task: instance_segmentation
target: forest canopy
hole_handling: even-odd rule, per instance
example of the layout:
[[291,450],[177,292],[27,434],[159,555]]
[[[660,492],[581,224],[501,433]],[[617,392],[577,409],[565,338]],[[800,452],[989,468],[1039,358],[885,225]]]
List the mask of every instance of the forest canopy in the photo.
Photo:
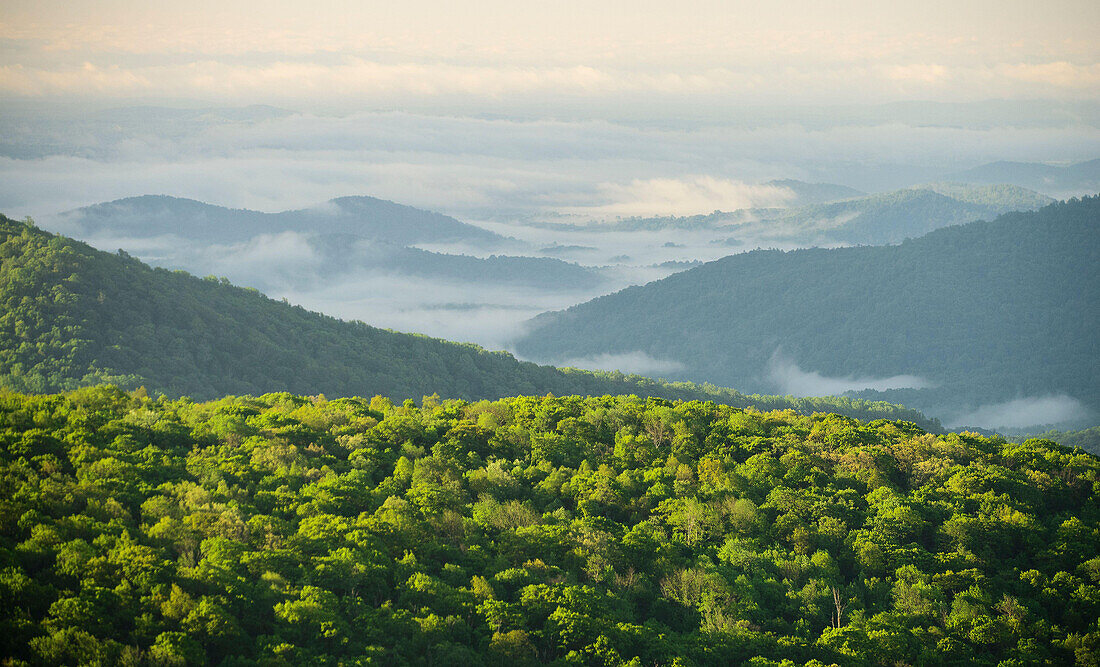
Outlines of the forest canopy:
[[411,401],[274,394],[197,403],[96,386],[61,395],[0,394],[0,648],[13,664],[452,664],[723,665],[734,664],[953,665],[1094,664],[1100,657],[1100,459],[1041,440],[1013,443],[972,434],[932,435],[907,422],[744,410],[715,404],[621,397],[524,397],[495,401]]

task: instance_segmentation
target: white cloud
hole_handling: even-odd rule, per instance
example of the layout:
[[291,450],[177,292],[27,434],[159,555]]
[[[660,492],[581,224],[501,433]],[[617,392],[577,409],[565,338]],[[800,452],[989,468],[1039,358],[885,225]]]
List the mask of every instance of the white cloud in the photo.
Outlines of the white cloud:
[[892,188],[935,179],[936,172],[925,167],[913,177],[895,167],[899,158],[916,165],[945,165],[943,171],[994,160],[1085,160],[1100,154],[1100,128],[1085,125],[1000,127],[919,127],[902,123],[813,127],[795,123],[763,124],[733,117],[730,125],[683,130],[598,121],[526,121],[384,113],[325,116],[297,114],[254,122],[193,120],[175,122],[151,112],[122,127],[111,113],[97,120],[59,116],[56,121],[36,110],[34,118],[0,117],[0,133],[14,154],[28,150],[35,159],[0,158],[0,212],[44,218],[49,213],[112,199],[145,194],[170,194],[227,206],[273,211],[310,206],[337,196],[368,194],[469,219],[495,216],[499,220],[568,209],[586,217],[664,213],[690,215],[781,201],[783,190],[746,184],[787,177],[846,183],[862,189],[875,188],[878,178]]
[[949,420],[948,427],[955,428],[970,426],[993,429],[1002,428],[1020,428],[1081,422],[1091,417],[1090,410],[1078,400],[1065,394],[1021,398],[999,403],[983,405],[972,411],[957,416]]
[[680,371],[684,368],[683,364],[674,360],[655,358],[642,351],[635,351],[626,353],[607,353],[585,357],[568,359],[555,364],[562,367],[571,367],[592,370],[619,371],[626,373],[633,373],[655,377],[659,377]]
[[744,208],[781,206],[795,197],[794,193],[787,188],[765,185],[754,185],[734,180],[702,175],[690,175],[678,178],[635,179],[627,183],[603,183],[599,185],[599,194],[607,203],[595,206],[564,208],[565,212],[585,214],[596,217],[682,215],[687,212],[708,213],[714,210],[731,211]]
[[775,384],[780,394],[789,394],[797,396],[816,396],[839,395],[849,391],[868,389],[883,391],[890,389],[912,388],[916,389],[932,387],[933,383],[918,376],[903,374],[879,378],[867,376],[828,377],[814,371],[806,371],[800,368],[796,362],[777,350],[770,359],[767,369],[768,379]]
[[913,64],[893,66],[888,71],[889,78],[904,81],[915,81],[928,84],[933,84],[943,81],[948,75],[948,68],[941,65],[917,63]]
[[1100,63],[1081,65],[1065,61],[1056,61],[1041,63],[1019,63],[999,65],[996,70],[1005,77],[1043,86],[1071,89],[1079,89],[1094,92],[1100,88]]

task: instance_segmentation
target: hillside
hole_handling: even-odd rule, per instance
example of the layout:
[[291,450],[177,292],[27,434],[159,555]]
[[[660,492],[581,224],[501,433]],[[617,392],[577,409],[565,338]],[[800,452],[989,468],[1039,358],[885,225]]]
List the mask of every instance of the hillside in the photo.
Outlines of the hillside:
[[733,233],[753,237],[758,234],[778,240],[789,238],[812,238],[825,242],[855,244],[875,244],[898,243],[907,238],[915,238],[942,227],[991,218],[1010,211],[1033,210],[1050,203],[1050,199],[1033,192],[1010,186],[970,186],[954,184],[933,184],[887,193],[877,194],[831,203],[784,210],[756,212],[761,221],[748,224]]
[[1012,184],[1057,196],[1066,196],[1100,191],[1100,159],[1087,161],[1068,165],[1052,165],[1037,163],[1002,161],[987,164],[950,175],[950,180],[968,183],[979,183],[990,184],[997,183]]
[[45,393],[109,380],[133,388],[143,384],[151,391],[201,398],[280,391],[337,396],[382,394],[401,400],[437,394],[447,397],[475,399],[525,394],[642,394],[678,399],[698,398],[743,406],[807,411],[836,411],[858,417],[907,419],[934,429],[939,425],[917,412],[879,402],[749,396],[719,387],[661,383],[642,377],[567,371],[518,361],[508,353],[374,328],[360,322],[344,322],[264,297],[259,292],[163,269],[154,269],[129,256],[104,253],[86,245],[0,216],[0,386]]
[[786,208],[765,208],[745,209],[729,212],[715,211],[706,215],[632,218],[582,226],[547,223],[546,228],[596,232],[676,230],[691,231],[714,230],[732,235],[724,244],[732,246],[782,244],[816,245],[897,243],[942,227],[996,217],[1002,213],[1037,209],[1052,202],[1050,198],[1033,191],[1010,185],[973,185],[954,183],[935,183],[895,191],[868,195],[856,192],[848,197],[822,197],[826,202],[790,206]]
[[680,403],[632,398],[523,397],[495,402],[432,401],[421,407],[355,398],[335,400],[279,394],[202,403],[158,400],[95,387],[59,397],[0,393],[0,561],[0,655],[13,664],[296,665],[758,665],[1091,665],[1100,657],[1100,459],[1039,439],[1016,445],[971,434],[929,435],[907,423],[744,411],[708,403]]
[[349,234],[377,241],[405,245],[420,243],[464,242],[480,244],[495,244],[505,240],[495,234],[444,215],[370,197],[342,197],[312,208],[271,214],[241,209],[231,209],[182,198],[154,195],[145,195],[98,204],[63,213],[51,224],[68,235],[85,238],[103,235],[131,239],[169,235],[209,244],[242,242],[260,234],[273,234],[283,232]]
[[[319,234],[311,237],[305,242],[312,252],[308,262],[298,262],[298,270],[306,269],[317,280],[322,281],[355,273],[386,272],[407,276],[442,279],[455,283],[469,283],[473,285],[497,284],[539,290],[596,289],[606,281],[598,269],[555,258],[495,255],[483,258],[466,255],[441,253],[386,243],[378,243],[348,234]],[[265,278],[276,281],[285,278],[285,273],[267,276],[254,273],[249,277],[257,282]],[[191,263],[201,263],[201,258],[197,257]]]
[[[1053,441],[1064,447],[1071,448],[1079,448],[1096,456],[1100,456],[1100,425],[1091,428],[1068,432],[1052,430],[1035,435],[1030,435],[1027,437],[1038,438]],[[1021,441],[1027,438],[1018,437],[1012,439]]]
[[1084,404],[1092,414],[1100,414],[1100,293],[1100,196],[1046,206],[1038,212],[1006,214],[995,220],[945,228],[897,246],[753,252],[731,256],[641,287],[635,287],[535,319],[531,332],[516,345],[522,355],[543,361],[636,352],[683,365],[682,377],[759,390],[775,390],[782,382],[776,361],[788,360],[803,372],[835,378],[919,376],[897,386],[918,388],[880,394],[945,418],[987,404],[1016,399],[1065,395]]
[[845,199],[863,196],[867,193],[846,186],[827,183],[812,183],[791,179],[775,179],[762,184],[787,189],[795,196],[786,204],[793,207],[824,203]]

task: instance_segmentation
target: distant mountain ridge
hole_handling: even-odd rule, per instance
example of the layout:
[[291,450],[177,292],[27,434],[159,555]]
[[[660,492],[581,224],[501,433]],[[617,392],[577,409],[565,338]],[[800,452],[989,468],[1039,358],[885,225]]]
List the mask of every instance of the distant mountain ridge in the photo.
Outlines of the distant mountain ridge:
[[[109,240],[141,256],[165,255],[154,260],[157,265],[203,273],[228,274],[238,281],[267,290],[290,286],[301,290],[335,277],[351,279],[358,274],[383,272],[466,283],[491,283],[537,288],[596,289],[606,281],[600,270],[557,259],[498,254],[488,257],[433,252],[411,247],[418,243],[444,245],[450,243],[477,248],[511,247],[504,237],[444,215],[366,196],[340,197],[320,206],[272,214],[244,209],[231,209],[189,199],[158,195],[147,195],[93,205],[65,213],[53,221],[51,226],[103,246]],[[294,246],[289,256],[271,255],[267,271],[242,273],[247,264],[234,258],[271,247],[284,248]],[[281,241],[279,235],[295,235]]]
[[781,188],[791,191],[795,197],[786,206],[800,206],[824,203],[863,196],[868,193],[846,186],[829,183],[811,183],[793,179],[775,179],[764,183],[763,185]]
[[1002,161],[990,163],[948,175],[949,180],[967,183],[989,184],[998,183],[1016,185],[1059,197],[1095,192],[1100,190],[1100,158],[1067,165],[1051,165],[1042,163]]
[[266,298],[255,290],[239,288],[213,278],[199,279],[182,272],[153,268],[125,254],[113,254],[0,216],[0,386],[31,392],[57,391],[103,382],[198,398],[286,391],[334,396],[387,396],[403,400],[437,393],[445,397],[475,399],[537,394],[631,394],[676,399],[712,400],[741,407],[837,412],[862,419],[904,419],[938,431],[939,424],[916,411],[890,404],[841,398],[807,399],[746,395],[721,387],[655,381],[645,377],[554,368],[519,361],[508,353],[372,327],[360,322],[345,322]]
[[[948,227],[896,246],[752,252],[725,258],[643,286],[633,287],[565,310],[539,316],[515,349],[524,356],[548,362],[606,354],[640,353],[683,365],[678,377],[761,390],[778,388],[773,361],[778,351],[807,373],[836,378],[911,376],[925,380],[922,387],[867,394],[898,401],[941,416],[997,401],[1065,395],[1083,403],[1093,414],[1100,414],[1100,234],[1100,200],[1100,196],[1048,206],[1036,212],[1005,214],[996,220]],[[911,379],[897,382],[898,387],[920,384]]]
[[105,232],[147,236],[173,235],[188,239],[217,243],[241,242],[257,235],[291,231],[313,233],[352,234],[380,241],[404,245],[428,242],[465,242],[477,244],[497,244],[505,240],[499,235],[441,214],[367,196],[341,197],[315,207],[271,214],[245,209],[231,209],[194,200],[163,195],[144,195],[84,207],[58,215],[55,223],[66,233],[73,235],[93,235]]
[[[855,195],[819,203],[781,208],[754,208],[689,216],[668,216],[648,218],[633,218],[581,226],[546,222],[543,227],[595,231],[647,231],[678,229],[687,231],[724,230],[731,235],[724,245],[737,246],[746,243],[764,246],[770,243],[817,245],[897,243],[942,227],[991,218],[1006,212],[1036,209],[1055,201],[1049,197],[1020,187],[1008,185],[972,185],[953,183],[934,183],[885,193],[867,194],[852,190]],[[842,194],[842,186],[826,185],[833,194]]]
[[932,184],[897,191],[779,212],[775,217],[767,217],[767,213],[761,213],[762,222],[756,226],[766,225],[779,228],[781,236],[785,227],[811,234],[818,234],[823,240],[856,244],[875,244],[896,243],[908,238],[916,238],[941,227],[991,218],[1011,211],[1036,209],[1054,201],[1048,197],[1010,186],[988,187],[963,186],[955,184]]

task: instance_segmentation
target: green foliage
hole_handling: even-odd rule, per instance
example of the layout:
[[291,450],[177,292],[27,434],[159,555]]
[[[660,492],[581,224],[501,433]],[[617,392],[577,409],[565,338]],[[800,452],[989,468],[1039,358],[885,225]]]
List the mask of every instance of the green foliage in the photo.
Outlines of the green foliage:
[[1053,441],[1063,446],[1072,448],[1077,447],[1096,455],[1100,455],[1100,425],[1077,431],[1062,431],[1052,430],[1034,435],[1028,435],[1024,439],[1036,438]]
[[750,396],[710,385],[659,382],[638,376],[557,369],[519,361],[507,353],[374,328],[358,322],[343,322],[266,298],[254,290],[236,288],[216,279],[197,279],[181,272],[154,269],[121,253],[115,256],[0,216],[0,386],[31,392],[60,391],[107,381],[131,389],[143,386],[156,393],[202,399],[232,394],[258,394],[281,390],[330,396],[379,395],[402,398],[437,393],[450,397],[478,399],[527,394],[642,394],[674,399],[700,399],[765,409],[830,410],[862,418],[906,419],[936,430],[939,425],[917,412],[883,402]]
[[274,664],[895,665],[1095,664],[1100,650],[1100,459],[1035,438],[1020,445],[972,433],[931,435],[904,421],[862,422],[838,415],[744,410],[719,404],[624,397],[520,397],[495,401],[425,400],[422,407],[382,399],[305,397],[284,393],[198,403],[96,386],[57,396],[0,392],[0,656],[13,664],[247,665]]

